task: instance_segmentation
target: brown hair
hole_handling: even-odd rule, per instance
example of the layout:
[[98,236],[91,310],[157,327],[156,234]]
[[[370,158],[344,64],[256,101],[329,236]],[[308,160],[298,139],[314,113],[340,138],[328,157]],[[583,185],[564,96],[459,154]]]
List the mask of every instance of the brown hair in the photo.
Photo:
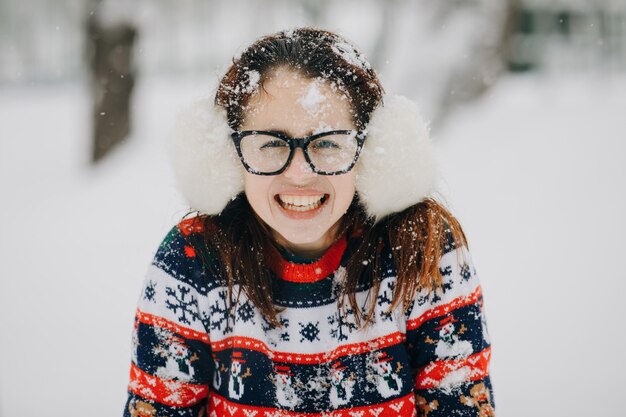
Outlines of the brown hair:
[[[435,289],[443,281],[437,264],[450,238],[453,245],[465,245],[466,241],[459,223],[442,205],[432,199],[427,199],[400,212],[375,221],[367,216],[356,195],[350,207],[341,220],[339,236],[352,235],[358,230],[362,238],[347,263],[347,277],[340,295],[340,306],[344,308],[346,298],[354,313],[358,325],[371,323],[376,304],[376,297],[371,297],[369,306],[363,310],[357,305],[356,290],[359,283],[370,282],[372,294],[377,294],[380,284],[383,248],[388,243],[398,275],[390,311],[401,303],[406,312],[418,288]],[[361,54],[342,38],[330,32],[309,28],[300,28],[263,37],[246,49],[232,64],[222,79],[216,94],[215,104],[225,108],[229,125],[236,130],[243,122],[247,101],[272,71],[285,66],[311,78],[319,77],[332,83],[349,97],[356,125],[361,129],[366,127],[371,113],[381,103],[383,90],[376,74]],[[259,309],[266,320],[276,326],[280,326],[276,316],[278,309],[272,300],[273,280],[266,257],[270,246],[276,245],[263,221],[257,217],[244,195],[240,193],[219,215],[202,217],[205,232],[204,239],[210,250],[218,256],[220,263],[219,272],[228,283],[229,299],[233,309],[233,287],[235,283]]]
[[318,77],[329,81],[335,87],[347,94],[354,112],[355,122],[359,129],[363,129],[369,121],[369,115],[381,101],[383,89],[375,73],[365,58],[349,42],[335,34],[327,31],[309,28],[301,28],[286,32],[281,32],[263,37],[247,48],[240,57],[235,59],[220,82],[215,99],[216,105],[226,108],[229,126],[236,130],[242,125],[248,99],[271,73],[275,68],[286,67],[299,72],[306,77],[314,78]]

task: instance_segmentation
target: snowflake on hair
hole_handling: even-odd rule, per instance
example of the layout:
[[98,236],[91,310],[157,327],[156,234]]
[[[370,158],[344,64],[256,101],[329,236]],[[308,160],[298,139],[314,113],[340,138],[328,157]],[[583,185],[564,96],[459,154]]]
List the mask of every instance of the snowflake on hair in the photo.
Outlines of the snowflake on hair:
[[166,301],[166,308],[177,314],[181,313],[178,319],[181,323],[190,324],[200,319],[198,312],[198,301],[194,296],[190,296],[189,294],[191,290],[187,287],[179,284],[177,286],[177,290],[171,287],[166,287],[166,293],[169,298]]
[[343,40],[334,42],[331,47],[334,53],[338,55],[350,64],[360,68],[366,71],[370,69],[371,67],[365,56],[357,51],[355,47],[346,41]]

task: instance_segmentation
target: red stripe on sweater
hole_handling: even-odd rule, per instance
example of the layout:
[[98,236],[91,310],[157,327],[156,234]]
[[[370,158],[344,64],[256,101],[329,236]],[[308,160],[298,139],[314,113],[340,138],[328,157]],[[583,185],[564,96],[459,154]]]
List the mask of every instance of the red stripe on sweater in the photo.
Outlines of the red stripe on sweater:
[[317,413],[301,413],[280,409],[247,405],[232,402],[212,391],[209,396],[209,402],[206,416],[213,417],[304,417],[412,417],[416,416],[415,399],[413,392],[407,395],[387,402],[365,406],[334,410]]
[[207,385],[200,385],[187,383],[177,380],[172,379],[168,380],[146,373],[131,363],[129,390],[135,394],[147,399],[153,400],[165,405],[180,407],[188,407],[196,404],[208,395],[209,390]]
[[211,348],[213,352],[234,348],[253,350],[262,352],[275,362],[281,362],[299,364],[317,364],[329,362],[343,356],[358,354],[380,349],[405,342],[405,334],[396,332],[389,335],[363,342],[351,344],[342,345],[331,351],[311,354],[272,351],[265,343],[253,338],[238,336],[230,337],[221,341],[211,343]]
[[476,303],[479,298],[482,294],[481,286],[478,286],[474,291],[474,292],[466,296],[463,296],[456,298],[450,302],[430,309],[425,312],[417,318],[407,321],[406,331],[415,330],[421,326],[425,322],[433,318],[443,316],[456,309]]
[[209,344],[209,337],[207,333],[197,331],[191,328],[185,327],[162,317],[143,312],[137,308],[136,316],[137,320],[142,323],[167,329],[187,339],[198,340]]
[[440,387],[440,386],[463,381],[474,381],[482,379],[488,375],[488,371],[491,354],[491,346],[482,351],[465,358],[448,360],[437,361],[433,362],[421,369],[417,374],[415,378],[415,385],[416,389],[423,389]]

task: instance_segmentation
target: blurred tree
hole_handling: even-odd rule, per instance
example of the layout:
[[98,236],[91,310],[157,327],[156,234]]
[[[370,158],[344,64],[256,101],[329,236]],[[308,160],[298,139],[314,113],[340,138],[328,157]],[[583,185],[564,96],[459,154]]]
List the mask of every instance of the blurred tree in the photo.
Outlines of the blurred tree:
[[394,21],[394,10],[398,9],[399,5],[399,0],[385,0],[380,3],[379,6],[382,10],[380,10],[380,21],[381,19],[380,29],[371,53],[371,60],[374,67],[378,68],[382,67],[384,59],[383,59],[386,50],[389,46],[391,40]]
[[466,35],[469,39],[465,44],[465,53],[466,59],[459,61],[455,67],[451,68],[445,83],[433,123],[435,124],[446,117],[450,111],[460,104],[473,100],[490,88],[507,69],[510,40],[513,34],[517,15],[519,0],[442,0],[437,3],[437,19],[451,19],[455,13],[464,13],[459,7],[472,8],[465,11],[473,23]]
[[306,15],[310,25],[315,26],[319,25],[322,22],[329,5],[329,0],[300,0],[300,3]]
[[134,84],[135,72],[132,64],[133,48],[137,32],[133,24],[118,17],[112,18],[104,12],[100,13],[102,4],[107,1],[96,0],[88,18],[87,27],[88,47],[90,51],[93,105],[92,162],[96,162],[105,156],[113,147],[124,139],[129,134],[131,125],[130,106],[131,96]]

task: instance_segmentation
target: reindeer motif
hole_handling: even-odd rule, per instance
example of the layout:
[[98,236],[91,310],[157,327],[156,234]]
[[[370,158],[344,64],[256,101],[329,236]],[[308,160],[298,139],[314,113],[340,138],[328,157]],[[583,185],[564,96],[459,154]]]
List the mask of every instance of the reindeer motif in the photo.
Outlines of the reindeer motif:
[[490,393],[485,384],[484,383],[480,383],[473,386],[470,390],[470,396],[460,396],[461,403],[467,406],[477,408],[479,417],[495,417],[495,411],[491,403]]
[[416,403],[417,408],[418,406],[418,415],[421,417],[428,417],[429,413],[437,409],[439,405],[437,400],[432,400],[434,401],[428,402],[423,396],[416,395],[415,397]]

